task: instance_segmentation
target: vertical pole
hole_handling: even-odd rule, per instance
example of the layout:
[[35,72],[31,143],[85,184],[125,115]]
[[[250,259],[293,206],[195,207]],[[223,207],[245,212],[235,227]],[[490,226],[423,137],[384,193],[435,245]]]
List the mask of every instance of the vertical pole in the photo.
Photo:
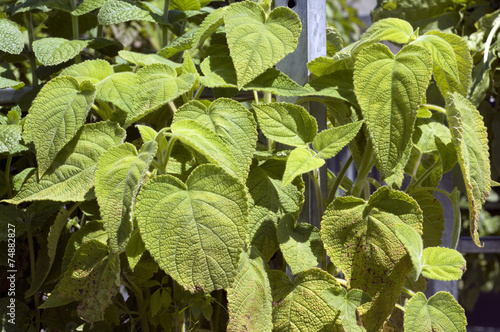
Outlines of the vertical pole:
[[[275,6],[286,6],[297,13],[302,23],[302,29],[299,39],[298,45],[295,51],[287,56],[277,64],[277,68],[288,76],[302,86],[308,82],[310,74],[307,67],[308,62],[320,56],[326,56],[326,0],[275,0]],[[300,222],[307,222],[319,228],[320,226],[320,217],[317,210],[316,197],[313,182],[307,177],[305,177],[305,193],[306,197],[303,211],[299,218]],[[320,131],[326,128],[326,108],[323,104],[315,102],[309,102],[303,106],[317,119],[318,127]],[[325,165],[320,171],[320,183],[323,195],[327,197],[327,170]],[[278,98],[278,101],[296,102],[297,98]]]

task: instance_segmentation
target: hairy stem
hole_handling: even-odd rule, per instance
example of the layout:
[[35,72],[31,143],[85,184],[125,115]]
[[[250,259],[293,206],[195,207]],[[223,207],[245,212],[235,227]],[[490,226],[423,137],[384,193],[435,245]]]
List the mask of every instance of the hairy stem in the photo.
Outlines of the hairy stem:
[[353,156],[351,155],[342,168],[338,174],[332,187],[330,190],[327,201],[327,204],[329,204],[334,200],[336,192],[340,185],[347,171],[353,160]]
[[[72,15],[71,14],[72,28],[72,34],[73,40],[78,40],[79,38],[79,29],[78,16]],[[76,8],[76,0],[71,0],[71,6],[72,10],[75,10]],[[81,61],[81,56],[79,53],[75,58],[75,63],[80,63]]]
[[453,218],[453,224],[451,244],[450,248],[456,250],[459,240],[461,229],[461,214],[459,205],[460,193],[456,187],[455,187],[453,191],[449,197],[453,204],[454,213]]
[[[168,45],[168,27],[166,24],[162,24],[161,26],[162,32],[162,47],[164,47]],[[163,20],[166,21],[168,20],[168,14],[171,0],[165,0],[164,5]]]
[[177,139],[178,138],[172,137],[169,141],[167,146],[167,150],[163,152],[162,159],[163,160],[161,166],[161,174],[165,174],[167,173],[167,169],[168,163],[174,144]]
[[447,113],[445,109],[439,106],[430,104],[422,104],[421,106],[430,110],[436,111],[442,113],[446,115]]
[[484,66],[485,67],[488,61],[489,54],[489,50],[492,42],[492,40],[500,26],[500,15],[498,16],[497,16],[493,22],[493,26],[489,34],[485,43],[484,54],[483,62]]
[[147,317],[147,313],[146,308],[144,304],[143,292],[141,290],[134,282],[125,276],[126,280],[122,280],[123,283],[134,293],[136,300],[137,305],[139,312],[139,317],[142,331],[149,332],[149,325]]
[[373,146],[371,142],[367,141],[363,157],[361,164],[359,168],[358,175],[352,189],[352,196],[359,197],[364,186],[365,179],[373,167],[374,163],[373,154]]
[[32,76],[32,84],[36,86],[37,85],[39,84],[38,78],[36,73],[37,65],[36,59],[32,49],[32,45],[35,40],[34,33],[33,23],[32,18],[32,12],[28,12],[24,14],[25,25],[27,29],[28,33],[28,39],[29,39],[27,47],[28,51],[28,56],[30,63],[30,68]]
[[403,286],[402,291],[405,293],[413,297],[414,296],[417,294],[413,291],[405,287],[404,288]]

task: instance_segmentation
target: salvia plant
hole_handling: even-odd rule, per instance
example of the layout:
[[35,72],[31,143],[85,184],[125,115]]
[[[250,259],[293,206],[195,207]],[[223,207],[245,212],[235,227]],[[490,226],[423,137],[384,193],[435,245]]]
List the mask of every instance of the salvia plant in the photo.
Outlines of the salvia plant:
[[[277,63],[297,47],[302,22],[290,8],[246,1],[211,10],[206,0],[166,1],[163,10],[147,2],[85,0],[80,3],[52,0],[10,4],[0,20],[0,47],[5,65],[0,87],[22,88],[21,76],[35,86],[0,117],[0,151],[3,164],[0,221],[3,247],[7,248],[9,228],[15,229],[15,250],[3,250],[2,256],[16,271],[15,295],[0,299],[3,329],[51,330],[234,331],[466,331],[465,312],[450,293],[439,292],[427,298],[424,292],[427,279],[459,280],[465,269],[465,259],[454,249],[460,229],[459,192],[437,188],[442,175],[459,164],[469,202],[472,238],[481,246],[477,231],[479,213],[491,187],[487,134],[481,115],[467,97],[471,79],[472,59],[466,42],[457,35],[436,30],[422,33],[400,18],[385,18],[373,24],[357,42],[344,46],[335,29],[328,28],[328,54],[307,64],[313,78],[303,87],[275,68]],[[101,37],[104,28],[132,21],[160,33],[162,47],[156,54],[122,50],[118,41]],[[313,226],[302,213],[306,178],[316,194],[320,228]],[[451,248],[440,247],[444,221],[442,204],[454,205],[454,240]],[[319,178],[326,161],[335,156],[347,145],[351,155],[337,175],[329,170],[327,182]],[[326,105],[328,127],[318,132],[318,122],[301,105],[311,100]],[[43,21],[47,26],[54,16],[72,25],[70,36],[44,37]],[[428,102],[430,94],[441,94],[443,104]],[[344,176],[350,166],[358,170],[355,180]],[[450,199],[442,203],[432,196],[438,190]],[[15,300],[15,321],[6,307]],[[387,41],[398,47],[396,55],[389,49]],[[25,46],[24,30],[30,39]]]

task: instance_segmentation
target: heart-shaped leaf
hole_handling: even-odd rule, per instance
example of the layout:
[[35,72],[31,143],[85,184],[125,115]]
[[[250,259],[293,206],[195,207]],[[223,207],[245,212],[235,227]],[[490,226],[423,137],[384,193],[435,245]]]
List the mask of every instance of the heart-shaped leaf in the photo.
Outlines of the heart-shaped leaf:
[[466,268],[466,262],[463,256],[457,251],[452,249],[441,247],[432,247],[424,249],[423,253],[422,275],[430,279],[445,280],[457,280],[461,278]]
[[86,80],[90,81],[95,84],[103,80],[112,74],[112,70],[111,66],[108,61],[97,59],[99,60],[91,60],[87,61],[77,64],[71,66],[63,70],[59,76],[70,76],[76,78],[80,83]]

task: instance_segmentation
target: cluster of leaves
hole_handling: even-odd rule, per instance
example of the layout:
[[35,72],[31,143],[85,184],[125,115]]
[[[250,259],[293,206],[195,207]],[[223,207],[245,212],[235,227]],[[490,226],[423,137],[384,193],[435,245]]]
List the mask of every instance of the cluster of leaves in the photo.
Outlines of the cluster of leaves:
[[[405,21],[393,18],[377,21],[357,42],[344,46],[339,38],[328,38],[330,56],[317,58],[307,65],[315,77],[303,87],[273,67],[297,46],[302,25],[295,12],[282,6],[270,11],[269,2],[240,2],[215,10],[201,11],[207,1],[166,1],[163,11],[149,3],[87,0],[78,5],[53,0],[34,5],[28,1],[11,9],[13,19],[0,19],[2,52],[20,54],[25,43],[14,19],[19,12],[26,17],[44,10],[69,12],[77,37],[79,14],[95,15],[100,25],[118,24],[132,20],[156,23],[166,37],[174,33],[178,37],[154,54],[118,50],[118,56],[81,61],[81,53],[96,41],[48,37],[29,42],[32,78],[36,82],[36,62],[52,68],[54,77],[0,117],[0,148],[6,169],[0,173],[6,188],[0,208],[0,228],[15,224],[19,257],[31,257],[29,266],[19,266],[18,277],[25,277],[17,291],[18,312],[28,312],[17,317],[18,328],[100,330],[117,328],[151,330],[309,331],[377,331],[385,327],[408,330],[465,331],[466,319],[463,310],[449,293],[439,292],[427,299],[424,293],[426,279],[453,280],[461,278],[466,262],[454,249],[439,247],[443,224],[443,208],[433,196],[442,175],[458,163],[463,175],[471,217],[471,232],[478,246],[477,220],[491,186],[487,136],[481,115],[466,97],[471,79],[472,62],[466,42],[454,34],[436,30],[422,34]],[[297,221],[304,205],[304,175],[309,175],[317,194],[321,228]],[[352,156],[338,174],[331,173],[328,188],[321,188],[318,170],[348,144]],[[327,105],[328,128],[319,132],[317,120],[300,105],[312,99]],[[455,208],[459,230],[458,190],[446,194]],[[345,176],[345,170],[354,162],[359,174],[353,182]],[[427,103],[427,96],[435,88],[445,103]],[[395,56],[381,41],[403,46]],[[275,101],[279,97],[304,97],[295,103]],[[3,86],[20,87],[19,81],[12,79]],[[382,178],[368,175],[375,166]],[[206,87],[213,91],[208,99],[203,96]]]

